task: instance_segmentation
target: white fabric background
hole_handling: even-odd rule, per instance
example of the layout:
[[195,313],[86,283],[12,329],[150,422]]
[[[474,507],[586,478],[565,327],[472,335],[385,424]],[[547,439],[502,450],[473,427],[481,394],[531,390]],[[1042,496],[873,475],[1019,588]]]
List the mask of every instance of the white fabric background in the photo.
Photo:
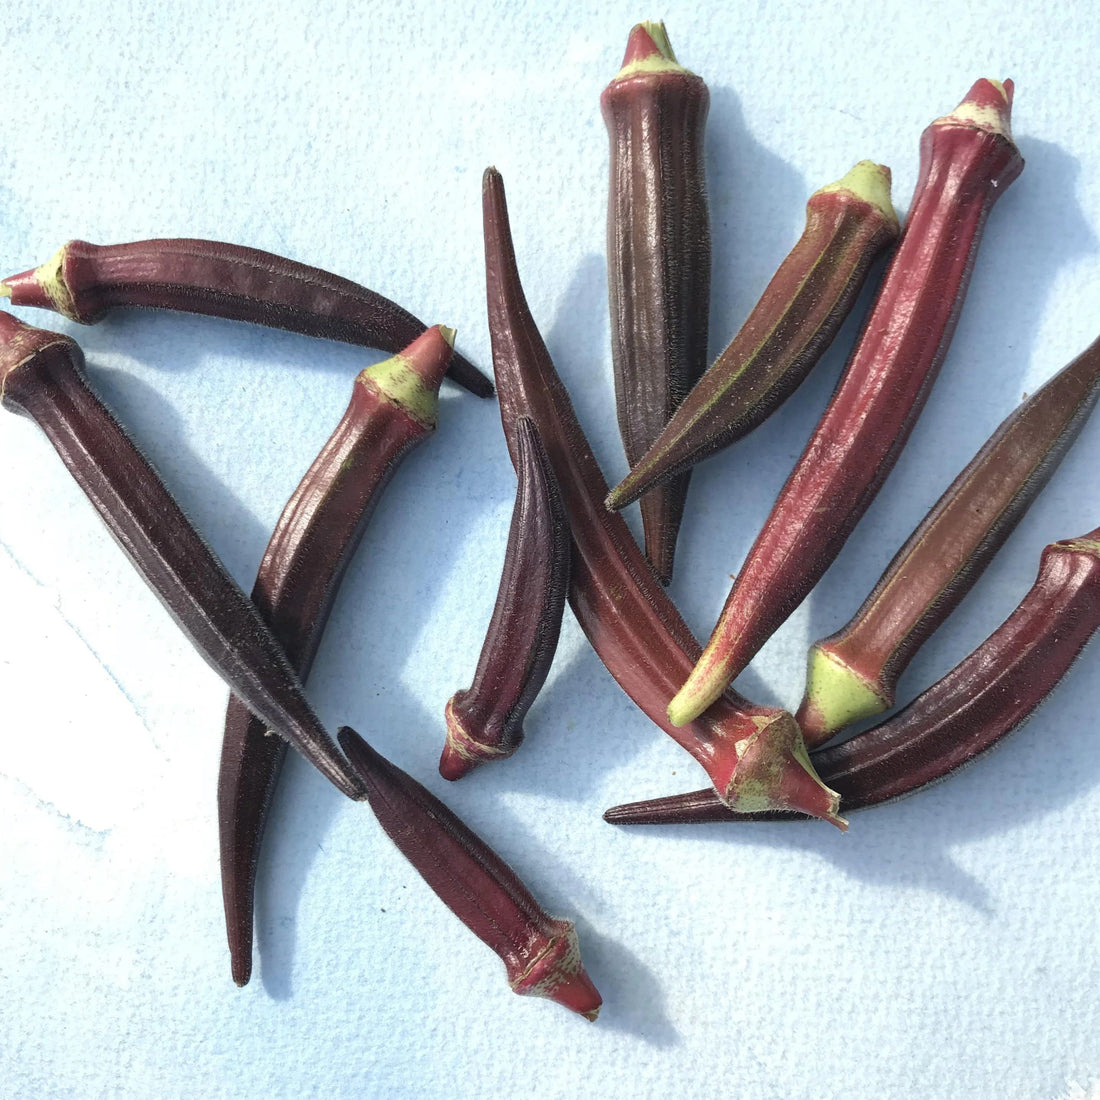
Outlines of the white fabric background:
[[[507,992],[501,964],[442,908],[361,807],[344,800],[296,757],[288,762],[260,872],[256,976],[243,992],[231,984],[221,916],[214,792],[225,692],[134,574],[32,422],[0,417],[0,684],[5,730],[0,742],[0,1091],[9,1096],[637,1096],[1039,1098],[1082,1096],[1100,1077],[1098,655],[1091,649],[1038,717],[997,752],[931,792],[854,818],[848,836],[821,825],[625,830],[601,823],[607,805],[702,786],[704,774],[618,691],[568,615],[557,660],[518,756],[451,787],[436,775],[445,698],[468,683],[495,593],[514,488],[495,405],[446,387],[439,431],[394,478],[346,581],[310,686],[325,721],[351,724],[443,797],[510,860],[550,910],[576,918],[588,967],[606,1001],[597,1025]],[[363,281],[431,321],[457,326],[461,350],[487,368],[479,179],[487,163],[503,170],[527,295],[610,481],[625,472],[612,409],[604,262],[607,142],[597,103],[637,18],[663,16],[680,59],[711,85],[708,161],[715,258],[711,348],[723,347],[800,231],[807,195],[867,156],[891,165],[901,212],[913,193],[919,132],[983,75],[1016,79],[1015,130],[1028,167],[993,212],[954,345],[922,420],[888,484],[826,579],[738,683],[754,699],[797,705],[807,643],[844,623],[913,525],[1014,404],[1094,339],[1100,326],[1100,117],[1094,69],[1100,34],[1084,5],[796,3],[664,6],[496,3],[353,5],[101,3],[5,7],[5,120],[0,148],[0,222],[4,275],[40,263],[73,236],[104,243],[158,236],[212,237],[270,249]],[[341,414],[363,351],[201,318],[125,313],[85,330],[24,310],[24,319],[73,331],[86,349],[92,381],[129,427],[232,572],[247,589],[282,504]],[[696,473],[672,593],[699,635],[708,633],[735,571],[832,388],[856,327],[852,322],[808,384],[757,434]],[[902,688],[911,697],[1001,623],[1032,582],[1041,546],[1100,523],[1095,420],[978,588],[913,664]]]

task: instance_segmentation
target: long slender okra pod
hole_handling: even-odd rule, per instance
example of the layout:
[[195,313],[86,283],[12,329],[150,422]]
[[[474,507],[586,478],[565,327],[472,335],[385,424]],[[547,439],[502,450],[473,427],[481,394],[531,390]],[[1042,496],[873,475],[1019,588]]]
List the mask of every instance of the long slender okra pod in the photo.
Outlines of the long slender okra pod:
[[[709,93],[703,79],[678,64],[662,23],[645,22],[632,29],[621,69],[601,95],[601,108],[610,135],[610,186],[607,248],[612,347],[618,420],[627,460],[633,467],[652,445],[681,401],[706,369],[711,252],[703,151]],[[671,579],[676,542],[690,477],[685,473],[644,497],[641,508],[646,554],[664,584]]]
[[897,680],[919,648],[956,607],[987,566],[1058,465],[1093,408],[1100,393],[1100,341],[1096,342],[1014,411],[963,470],[902,547],[853,619],[843,629],[810,648],[807,692],[797,716],[808,745],[821,744],[846,725],[892,707]]
[[930,124],[921,140],[921,172],[905,229],[873,309],[839,385],[739,573],[703,655],[670,706],[670,720],[679,725],[704,711],[807,595],[832,562],[895,463],[943,361],[957,321],[987,214],[997,198],[1022,170],[1023,161],[1008,132],[1012,86],[980,79],[953,113]]
[[445,707],[447,738],[438,769],[445,779],[456,780],[480,764],[512,755],[523,740],[523,720],[546,679],[556,650],[569,579],[570,543],[568,519],[554,472],[533,421],[523,416],[517,423],[518,486],[498,596],[471,688],[454,694]]
[[[77,240],[68,242],[44,265],[3,280],[0,291],[16,305],[51,309],[78,323],[93,324],[115,307],[140,307],[186,312],[241,321],[396,353],[425,331],[425,325],[400,306],[372,290],[324,270],[263,251],[222,242],[196,239],[156,239],[104,246]],[[493,385],[477,368],[456,353],[449,368],[449,377],[479,397],[492,396]]]
[[[1099,528],[1080,538],[1054,543],[1043,549],[1037,580],[1015,611],[985,642],[916,700],[883,723],[836,746],[815,751],[812,757],[823,779],[841,793],[843,810],[856,810],[895,799],[944,778],[988,749],[1028,718],[1062,678],[1100,624],[1100,532]],[[607,821],[624,824],[683,823],[745,819],[746,815],[731,814],[708,790],[616,807],[604,814]]]
[[340,743],[366,783],[367,798],[383,829],[445,905],[505,962],[510,988],[517,994],[547,997],[594,1022],[603,1001],[584,968],[574,927],[571,921],[548,917],[510,867],[435,796],[378,753],[350,729],[344,728],[339,735]]
[[537,426],[563,493],[573,542],[569,600],[577,620],[612,676],[645,713],[703,765],[723,800],[743,808],[794,807],[843,825],[835,816],[835,795],[819,782],[810,765],[797,725],[787,711],[750,704],[732,692],[722,695],[708,714],[684,728],[673,727],[666,716],[667,702],[699,653],[699,647],[620,516],[603,507],[608,488],[528,308],[517,269],[501,175],[493,168],[485,172],[483,194],[489,323],[503,427],[514,467],[519,465],[517,427],[520,417],[530,417]]
[[362,786],[311,709],[284,652],[254,606],[231,579],[138,449],[89,387],[83,373],[83,356],[77,344],[66,336],[27,326],[7,313],[0,313],[0,393],[4,407],[36,420],[127,556],[204,658],[272,731],[294,744],[342,792],[354,798],[362,797]]
[[607,506],[618,510],[661,483],[738,440],[758,426],[794,392],[830,344],[854,304],[873,260],[898,237],[898,219],[890,201],[890,169],[862,160],[842,179],[815,192],[807,202],[806,223],[802,236],[780,266],[739,332],[689,393],[644,456],[637,461],[626,478],[608,494]]
[[[366,369],[356,378],[347,410],[282,512],[263,557],[251,598],[277,637],[301,678],[308,676],[342,578],[384,488],[404,456],[436,429],[439,385],[451,354],[454,331],[435,325],[395,357]],[[237,696],[231,696],[226,714],[218,792],[223,899],[233,978],[239,986],[247,983],[251,973],[255,879],[263,832],[285,752],[282,742],[267,735],[265,726]]]

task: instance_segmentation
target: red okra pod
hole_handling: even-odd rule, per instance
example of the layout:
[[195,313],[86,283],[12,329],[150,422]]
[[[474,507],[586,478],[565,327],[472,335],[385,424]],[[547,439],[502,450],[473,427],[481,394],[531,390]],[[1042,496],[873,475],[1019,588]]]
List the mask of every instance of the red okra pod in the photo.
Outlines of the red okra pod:
[[607,507],[619,510],[655,487],[748,434],[772,414],[797,388],[829,346],[855,302],[873,260],[898,237],[898,219],[890,201],[890,169],[862,160],[844,178],[815,192],[808,201],[804,233],[775,274],[739,332],[685,398],[647,452],[635,462],[628,476],[607,496]]
[[291,742],[339,789],[353,799],[362,797],[362,786],[311,709],[284,652],[250,600],[239,589],[179,507],[155,471],[86,382],[81,350],[69,337],[28,326],[6,313],[0,313],[0,393],[5,408],[32,418],[39,425],[124,552],[202,656],[273,732]]
[[559,487],[534,422],[523,416],[516,425],[518,450],[517,491],[498,596],[471,688],[456,693],[446,704],[447,739],[439,765],[440,774],[449,781],[458,779],[480,764],[512,755],[523,741],[523,720],[548,675],[557,645],[569,578],[570,542],[568,521]]
[[573,923],[546,915],[513,870],[434,795],[378,753],[349,728],[340,730],[339,741],[366,784],[366,797],[385,832],[449,909],[505,962],[510,988],[517,994],[546,997],[594,1022],[603,1001],[583,966]]
[[[420,335],[399,355],[362,371],[353,383],[351,399],[343,417],[284,508],[262,560],[251,596],[302,680],[308,676],[341,581],[385,486],[405,455],[436,429],[438,405],[438,389],[452,351],[454,331],[437,325]],[[218,794],[223,899],[233,978],[239,986],[247,983],[251,973],[255,879],[263,832],[285,753],[283,742],[267,735],[266,727],[235,694],[228,702],[223,739]]]
[[[16,305],[51,309],[76,322],[92,325],[115,307],[155,308],[235,320],[396,353],[425,331],[425,325],[403,308],[374,291],[329,272],[256,249],[221,242],[196,239],[157,239],[102,246],[78,240],[68,242],[44,265],[3,280],[0,291]],[[493,385],[477,368],[456,353],[449,368],[449,377],[480,398],[493,395]]]
[[699,653],[699,647],[621,517],[603,507],[608,487],[527,306],[515,260],[502,178],[494,168],[484,175],[483,194],[489,324],[503,427],[513,465],[519,467],[517,423],[529,416],[537,426],[564,497],[573,544],[569,599],[575,616],[605,666],[631,699],[704,767],[723,800],[742,808],[793,807],[843,826],[835,816],[835,796],[815,777],[793,716],[777,708],[753,705],[731,691],[723,695],[705,716],[683,728],[673,727],[666,716],[667,702]]
[[[621,69],[601,95],[601,107],[610,137],[610,183],[607,248],[612,350],[618,420],[627,460],[632,467],[651,447],[684,397],[706,369],[711,250],[705,179],[704,133],[710,95],[703,80],[677,63],[662,23],[645,22],[632,29]],[[685,472],[642,499],[641,510],[646,554],[663,583],[669,583],[690,474]]]
[[1023,161],[1008,131],[1013,84],[979,80],[952,114],[933,122],[922,135],[920,174],[906,226],[874,306],[841,381],[739,573],[703,655],[670,706],[670,720],[678,725],[699,715],[739,673],[808,594],[832,562],[892,468],[911,431],[946,354],[963,301],[986,217],[997,198],[1022,170]]
[[892,707],[897,681],[919,648],[956,607],[992,559],[1058,465],[1094,407],[1100,390],[1100,344],[1098,340],[1014,411],[955,480],[892,561],[856,615],[843,629],[810,648],[807,692],[797,716],[808,745],[821,744],[844,726]]
[[[1100,624],[1100,532],[1099,528],[1080,538],[1054,543],[1043,549],[1037,581],[1014,612],[984,643],[918,698],[883,723],[836,746],[818,750],[811,755],[824,780],[840,791],[843,810],[857,810],[893,800],[950,775],[998,742],[1030,716],[1062,678]],[[605,819],[621,825],[745,820],[749,815],[732,814],[708,790],[616,807],[606,812]]]

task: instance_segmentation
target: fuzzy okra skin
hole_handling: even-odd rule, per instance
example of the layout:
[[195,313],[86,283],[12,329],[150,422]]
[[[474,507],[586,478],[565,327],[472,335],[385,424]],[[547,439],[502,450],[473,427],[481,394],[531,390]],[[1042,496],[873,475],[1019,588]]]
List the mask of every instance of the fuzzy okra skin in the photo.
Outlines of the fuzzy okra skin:
[[[836,746],[815,751],[811,756],[823,779],[841,793],[841,810],[857,810],[893,800],[950,775],[998,742],[1030,716],[1064,676],[1100,624],[1100,531],[1100,527],[1079,538],[1053,543],[1043,550],[1037,580],[1015,611],[984,643],[918,698],[883,723]],[[752,815],[732,814],[709,790],[615,807],[605,813],[605,820],[619,824],[691,823],[746,820]]]
[[[439,385],[452,353],[454,330],[434,325],[395,357],[364,370],[355,380],[348,409],[282,511],[263,557],[251,597],[303,681],[308,676],[340,584],[385,486],[405,456],[436,429]],[[223,900],[233,979],[242,987],[251,975],[256,870],[266,822],[286,750],[280,739],[268,736],[266,727],[235,694],[228,700],[218,784],[219,827]]]
[[523,721],[544,683],[556,650],[569,580],[570,558],[569,526],[560,489],[535,424],[530,418],[521,417],[516,426],[518,452],[517,491],[497,600],[471,687],[455,694],[445,706],[447,737],[438,768],[442,777],[455,781],[482,763],[503,759],[514,753],[524,739]]
[[[706,369],[711,253],[704,156],[704,134],[710,95],[703,80],[677,63],[662,23],[646,23],[632,28],[621,70],[601,94],[601,107],[610,137],[610,176],[607,255],[612,348],[618,422],[628,463],[634,466],[651,447],[682,400]],[[690,474],[686,471],[650,493],[640,502],[646,553],[662,582],[669,583]]]
[[634,465],[627,477],[607,495],[607,507],[618,510],[654,488],[745,436],[763,422],[797,389],[832,341],[855,302],[872,262],[898,237],[899,224],[890,199],[890,170],[870,161],[860,161],[844,178],[815,192],[808,201],[804,233],[779,268],[738,333],[685,398],[647,452]]
[[944,358],[959,315],[987,215],[997,198],[1021,172],[1024,163],[1009,131],[1012,84],[979,79],[953,113],[932,123],[922,134],[920,174],[906,226],[871,313],[836,391],[776,502],[739,573],[702,656],[668,708],[670,721],[679,726],[701,714],[743,669],[825,573],[890,472],[916,421]]
[[518,994],[548,998],[595,1022],[603,1000],[583,967],[575,928],[571,921],[551,917],[541,908],[510,866],[434,795],[378,753],[349,728],[339,731],[340,744],[365,781],[367,800],[388,836],[447,907],[504,961],[511,990]]
[[1100,396],[1100,339],[1014,410],[965,468],[902,547],[855,616],[844,628],[810,648],[806,694],[797,716],[808,745],[819,745],[850,723],[892,707],[897,681],[919,648],[963,599],[1039,493],[1076,437]]
[[484,175],[483,196],[489,324],[503,428],[514,467],[519,465],[517,426],[521,417],[530,417],[537,426],[564,497],[573,543],[569,601],[579,624],[610,673],[640,709],[703,765],[723,800],[742,809],[795,808],[844,827],[835,814],[835,795],[817,780],[793,717],[778,708],[753,705],[732,692],[724,693],[705,716],[683,728],[672,727],[666,715],[667,702],[701,650],[620,516],[605,509],[606,483],[532,317],[519,279],[501,175],[491,167]]
[[309,705],[287,656],[251,601],[239,589],[179,507],[160,478],[86,382],[81,350],[69,337],[28,326],[6,313],[0,313],[0,393],[4,407],[30,417],[39,425],[124,552],[201,655],[270,730],[289,741],[346,796],[362,798],[362,784],[337,749]]
[[[103,246],[79,240],[68,241],[47,263],[0,282],[0,294],[11,298],[14,305],[51,309],[78,323],[93,324],[115,307],[155,308],[224,318],[396,353],[425,331],[425,325],[403,308],[374,291],[329,272],[267,252],[228,243],[198,239],[155,239]],[[448,371],[449,378],[481,398],[493,395],[491,380],[460,355],[455,354]]]

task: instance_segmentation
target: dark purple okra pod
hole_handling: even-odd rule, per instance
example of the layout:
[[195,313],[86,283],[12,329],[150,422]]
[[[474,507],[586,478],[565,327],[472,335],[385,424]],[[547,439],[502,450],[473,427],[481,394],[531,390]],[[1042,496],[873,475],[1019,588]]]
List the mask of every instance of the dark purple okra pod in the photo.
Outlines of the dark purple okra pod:
[[[0,295],[8,295],[16,305],[51,309],[78,323],[93,324],[115,307],[155,308],[249,322],[288,331],[396,353],[425,331],[425,325],[402,307],[372,290],[332,273],[263,251],[227,243],[197,239],[156,239],[102,246],[78,240],[69,241],[46,263],[0,282]],[[448,371],[450,378],[480,398],[493,395],[492,382],[462,356],[455,354]]]
[[737,334],[681,403],[651,447],[607,498],[608,508],[620,509],[661,483],[732,444],[759,426],[794,392],[827,349],[853,307],[873,260],[898,237],[898,220],[890,200],[890,169],[867,160],[857,163],[843,179],[819,189],[808,199],[804,233],[780,266]]
[[90,388],[83,374],[83,355],[75,342],[66,336],[27,326],[7,313],[0,313],[0,390],[4,407],[36,420],[125,553],[202,656],[273,732],[294,744],[339,790],[353,798],[362,798],[362,785],[311,709],[285,653],[253,605],[226,572],[137,447]]
[[516,994],[546,997],[594,1022],[603,1001],[583,966],[573,923],[546,915],[513,870],[434,795],[370,747],[355,731],[345,728],[339,732],[339,741],[366,784],[366,797],[385,832],[449,909],[505,962],[510,987]]
[[[1038,579],[1012,615],[980,646],[938,682],[887,721],[836,746],[815,751],[811,757],[824,782],[841,794],[841,811],[856,810],[890,801],[944,778],[986,751],[1030,716],[1062,678],[1100,624],[1100,531],[1099,527],[1083,537],[1047,545],[1042,554]],[[798,815],[737,815],[726,809],[710,790],[614,807],[603,816],[616,824],[683,823],[802,817]]]
[[1004,543],[1061,460],[1091,412],[1100,393],[1100,344],[1098,340],[1015,410],[963,470],[902,547],[853,619],[844,628],[810,648],[807,692],[797,716],[808,746],[823,743],[844,726],[892,707],[897,681],[920,647],[957,606]]
[[[436,429],[439,385],[452,351],[454,331],[436,326],[419,336],[399,355],[362,371],[355,381],[347,411],[283,510],[263,557],[251,597],[303,679],[308,676],[341,581],[385,486],[405,455]],[[267,735],[265,726],[237,696],[231,696],[226,714],[218,792],[223,899],[233,978],[239,986],[247,983],[251,973],[256,870],[267,817],[285,754],[284,743]]]
[[516,425],[518,449],[517,492],[497,600],[471,688],[454,694],[445,707],[447,738],[439,766],[441,776],[455,781],[480,764],[512,755],[523,741],[523,720],[546,679],[556,650],[569,580],[570,542],[568,519],[554,473],[533,420],[521,416]]
[[[651,447],[682,400],[706,369],[711,250],[705,180],[704,133],[710,95],[703,80],[677,63],[662,23],[645,22],[632,29],[621,69],[601,95],[601,108],[610,136],[610,187],[607,248],[612,348],[618,419],[627,460],[633,467]],[[690,474],[685,472],[642,498],[641,509],[646,554],[663,583],[669,583]]]

